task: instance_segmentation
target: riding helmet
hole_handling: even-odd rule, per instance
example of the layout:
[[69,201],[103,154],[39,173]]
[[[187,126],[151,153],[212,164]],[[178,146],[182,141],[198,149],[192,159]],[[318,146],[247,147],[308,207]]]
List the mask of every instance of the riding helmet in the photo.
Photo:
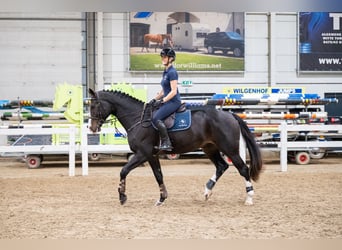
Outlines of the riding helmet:
[[175,51],[171,48],[165,48],[160,52],[160,56],[164,56],[173,57],[173,61],[175,61],[176,57],[176,55]]

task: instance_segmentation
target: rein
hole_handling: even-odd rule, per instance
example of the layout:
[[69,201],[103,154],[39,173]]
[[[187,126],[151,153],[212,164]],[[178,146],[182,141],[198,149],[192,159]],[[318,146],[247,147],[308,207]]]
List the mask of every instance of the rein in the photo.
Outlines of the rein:
[[[140,124],[142,124],[142,127],[146,128],[147,127],[151,126],[151,118],[149,119],[144,119],[146,113],[147,113],[146,111],[149,106],[148,103],[144,103],[143,111],[142,112],[140,118],[140,120],[131,126],[127,131],[128,132],[132,130],[134,128]],[[149,108],[150,110],[150,118],[152,115],[152,110],[153,109]],[[148,125],[144,125],[144,123],[148,123]]]
[[[118,120],[116,116],[115,116],[113,124],[116,132],[117,133],[121,135],[122,135],[122,137],[126,138],[127,136],[120,132],[121,131],[117,128],[116,123]],[[131,126],[131,127],[127,129],[127,133],[130,132],[134,128],[140,124],[141,124],[141,120],[138,121]],[[127,114],[123,117],[130,115],[131,114]]]
[[[141,116],[141,122],[143,127],[146,128],[150,126],[151,126],[152,118],[153,106],[148,103],[145,103],[144,106]],[[145,124],[147,125],[144,125]]]

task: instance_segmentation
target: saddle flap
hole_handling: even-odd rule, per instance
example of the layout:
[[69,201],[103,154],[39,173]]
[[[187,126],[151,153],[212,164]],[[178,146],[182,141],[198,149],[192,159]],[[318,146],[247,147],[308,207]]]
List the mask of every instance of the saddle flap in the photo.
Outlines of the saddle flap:
[[170,131],[179,131],[188,129],[191,125],[191,111],[189,110],[188,110],[181,112],[176,112],[166,119],[171,119],[167,122],[170,122],[169,126],[167,126],[166,121],[165,119],[165,124],[169,130]]
[[[182,103],[177,110],[165,119],[164,122],[165,125],[169,131],[178,131],[188,129],[191,125],[191,111],[186,108],[186,103]],[[147,104],[146,109],[150,111],[148,112],[144,112],[142,120],[144,121],[142,122],[148,122],[150,125],[152,112],[154,112],[154,107],[151,105]],[[152,126],[155,127],[153,124],[152,122]]]

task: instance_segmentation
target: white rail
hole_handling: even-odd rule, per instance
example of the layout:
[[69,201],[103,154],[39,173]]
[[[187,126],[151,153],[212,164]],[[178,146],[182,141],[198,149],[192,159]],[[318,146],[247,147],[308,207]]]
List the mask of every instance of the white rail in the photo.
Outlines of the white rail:
[[311,132],[322,131],[329,132],[334,131],[331,133],[338,134],[342,134],[342,125],[289,125],[285,123],[287,122],[282,122],[279,127],[280,135],[280,142],[277,147],[280,148],[280,159],[281,171],[287,171],[287,155],[288,151],[305,150],[309,151],[318,148],[342,148],[342,141],[288,141],[288,132],[294,131],[299,132],[299,131],[304,132]]
[[[69,139],[68,144],[52,145],[4,145],[0,145],[0,153],[19,153],[24,155],[33,154],[69,154],[69,176],[75,176],[75,154],[82,154],[82,175],[88,175],[88,153],[130,153],[131,151],[128,145],[88,145],[88,134],[92,134],[85,123],[81,130],[81,144],[76,143],[76,136],[80,133],[79,129],[74,125],[70,125],[66,128],[64,123],[62,128],[55,128],[39,125],[26,125],[20,128],[11,128],[8,126],[0,126],[0,136],[17,135],[54,135],[59,134],[68,135]],[[101,134],[111,133],[115,134],[115,128],[102,128]]]
[[10,145],[0,146],[0,152],[5,153],[21,153],[25,155],[28,154],[69,154],[69,176],[75,176],[75,169],[76,137],[77,128],[73,125],[71,125],[67,128],[47,128],[43,126],[32,126],[21,128],[8,128],[2,126],[0,130],[0,136],[3,135],[7,136],[8,135],[44,135],[63,134],[67,134],[69,137],[69,145],[30,145],[16,146]]

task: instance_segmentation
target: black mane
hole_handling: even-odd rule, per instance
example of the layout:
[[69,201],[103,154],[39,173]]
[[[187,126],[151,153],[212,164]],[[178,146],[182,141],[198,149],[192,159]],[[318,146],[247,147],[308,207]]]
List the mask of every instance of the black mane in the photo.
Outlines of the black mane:
[[118,95],[123,98],[128,98],[137,102],[144,104],[144,102],[131,95],[126,93],[119,90],[103,90],[103,92],[108,93],[109,93],[113,94]]

